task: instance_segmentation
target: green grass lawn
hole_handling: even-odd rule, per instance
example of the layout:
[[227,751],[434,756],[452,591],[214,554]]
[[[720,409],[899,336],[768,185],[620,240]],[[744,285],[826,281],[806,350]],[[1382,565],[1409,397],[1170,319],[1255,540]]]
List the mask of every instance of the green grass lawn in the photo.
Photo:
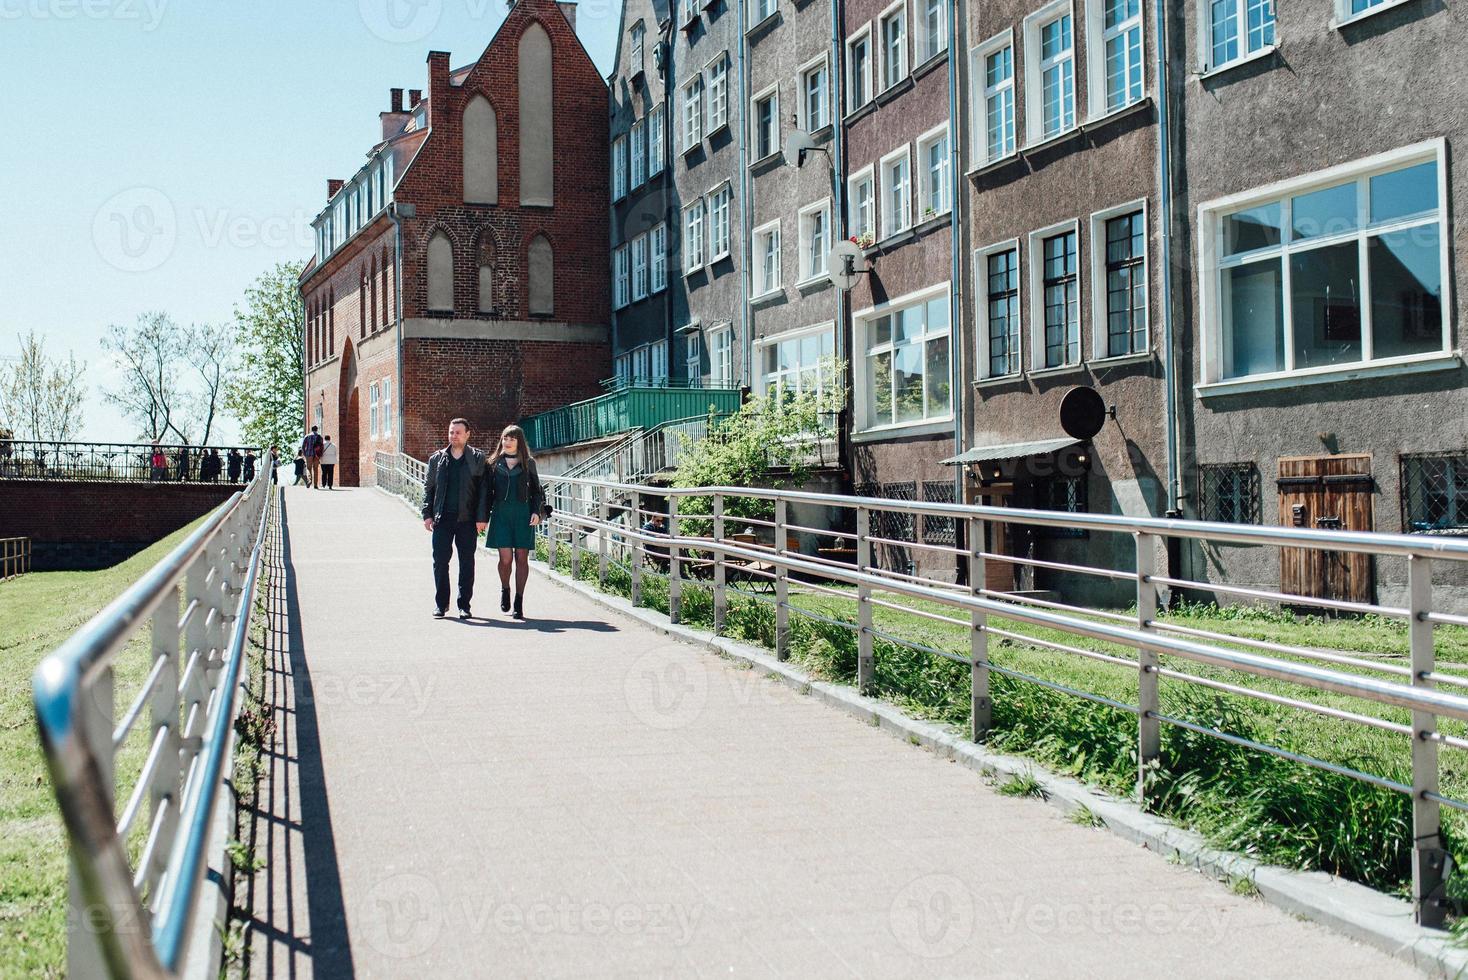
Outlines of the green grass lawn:
[[[36,572],[0,584],[0,951],[0,977],[60,977],[65,975],[65,926],[67,883],[66,837],[36,735],[30,680],[37,663],[172,549],[198,524],[198,520],[115,567],[95,572]],[[137,692],[146,673],[150,630],[145,626],[117,660],[116,693],[119,714]],[[116,766],[121,795],[128,793],[146,755],[147,719],[143,719],[119,753]],[[137,823],[134,839],[145,830],[146,814]]]

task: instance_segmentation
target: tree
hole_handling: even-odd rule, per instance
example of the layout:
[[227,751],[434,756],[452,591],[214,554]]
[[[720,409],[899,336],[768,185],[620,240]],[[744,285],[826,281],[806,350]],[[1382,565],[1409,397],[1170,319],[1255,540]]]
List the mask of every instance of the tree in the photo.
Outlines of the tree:
[[74,438],[83,421],[82,408],[87,387],[82,379],[86,368],[85,362],[78,362],[73,352],[68,351],[65,359],[48,357],[44,340],[33,331],[20,338],[20,356],[13,365],[0,366],[0,429],[10,430],[16,438],[44,441],[60,441]]
[[195,417],[202,418],[201,444],[208,445],[217,413],[224,407],[223,402],[235,355],[235,342],[234,327],[226,324],[208,325],[193,325],[185,333],[185,342],[191,354],[191,361],[202,387],[196,396]]
[[303,365],[304,312],[297,287],[301,264],[281,263],[262,275],[246,290],[243,305],[235,308],[235,333],[239,348],[239,369],[225,389],[225,406],[241,423],[245,440],[254,446],[293,445],[299,429],[304,397]]
[[142,313],[132,328],[111,324],[102,341],[103,348],[113,353],[124,374],[118,388],[104,391],[104,399],[119,408],[125,416],[139,423],[144,439],[162,441],[171,434],[179,443],[190,444],[190,427],[186,419],[189,391],[179,382],[179,365],[189,354],[185,332],[165,312]]

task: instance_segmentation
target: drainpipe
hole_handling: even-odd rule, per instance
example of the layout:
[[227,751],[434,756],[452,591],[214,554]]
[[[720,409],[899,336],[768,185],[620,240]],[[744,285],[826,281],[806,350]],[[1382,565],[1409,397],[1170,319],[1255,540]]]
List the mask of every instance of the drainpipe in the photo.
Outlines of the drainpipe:
[[[829,157],[832,175],[832,222],[835,232],[834,241],[847,241],[849,230],[845,196],[844,141],[845,137],[844,114],[844,0],[836,0],[831,5],[831,36],[830,74],[832,97],[833,128],[832,149]],[[837,364],[845,363],[849,346],[845,343],[848,300],[846,291],[838,287],[834,290],[836,307],[833,331],[833,351]],[[848,395],[855,386],[846,384],[843,371],[842,385]],[[841,439],[839,430],[836,438],[839,446]],[[838,413],[838,428],[841,423]]]
[[[675,41],[678,32],[676,4],[669,4],[670,13],[664,40],[666,55],[661,71],[663,86],[662,115],[663,141],[660,178],[668,191],[663,202],[665,233],[664,241],[665,267],[664,308],[668,356],[672,357],[674,352],[675,312],[673,282],[684,282],[682,275],[674,276],[672,257],[669,246],[675,232],[681,233],[681,228],[674,218],[682,213],[673,205],[676,194],[676,181],[673,168],[672,127],[673,72]],[[672,369],[671,364],[668,371],[671,377]]]
[[[1184,512],[1178,427],[1178,405],[1173,308],[1172,259],[1172,183],[1173,169],[1170,150],[1169,116],[1170,82],[1166,0],[1155,0],[1158,104],[1158,165],[1162,282],[1162,311],[1164,340],[1163,361],[1165,389],[1166,450],[1168,474],[1168,517],[1180,518]],[[1177,571],[1176,548],[1169,548],[1170,573]]]
[[750,206],[752,195],[752,176],[749,171],[747,155],[747,117],[749,90],[746,26],[748,26],[746,0],[738,0],[737,7],[739,43],[738,48],[738,67],[741,131],[738,141],[739,148],[741,230],[741,254],[744,267],[740,271],[741,312],[742,384],[754,390],[752,319],[750,296],[753,215]]
[[[964,0],[947,5],[949,111],[948,116],[950,162],[950,225],[951,247],[950,308],[950,361],[953,414],[953,452],[955,456],[962,453],[965,440],[964,401],[969,391],[965,381],[967,344],[959,341],[962,336],[962,274],[965,236],[960,216],[968,213],[960,206],[963,178],[963,155],[961,150],[967,134],[961,125],[959,75],[960,50],[957,45],[959,10]],[[955,502],[963,503],[965,466],[955,465]]]
[[396,388],[397,402],[395,411],[396,417],[395,446],[398,453],[403,454],[405,450],[404,444],[403,409],[405,394],[403,386],[403,351],[404,347],[403,328],[402,270],[403,238],[397,201],[393,201],[389,206],[388,213],[394,227],[394,279],[396,356]]

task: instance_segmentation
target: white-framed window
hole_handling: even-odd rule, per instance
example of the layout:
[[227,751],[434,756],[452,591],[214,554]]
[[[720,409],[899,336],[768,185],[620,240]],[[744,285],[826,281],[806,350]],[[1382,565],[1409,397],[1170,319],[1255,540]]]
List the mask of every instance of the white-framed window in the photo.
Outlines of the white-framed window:
[[778,9],[778,0],[754,0],[750,5],[750,27],[756,26],[776,13]]
[[644,70],[645,24],[639,20],[630,30],[631,49],[630,58],[630,68],[633,75]]
[[945,124],[919,137],[917,144],[917,156],[919,168],[919,206],[921,215],[924,220],[947,213],[950,209],[950,167],[951,163],[947,125]]
[[377,438],[379,434],[379,384],[374,382],[369,387],[369,434],[371,438]]
[[857,377],[861,389],[855,401],[861,412],[860,428],[871,429],[936,421],[952,417],[950,358],[951,333],[948,288],[946,284],[853,315],[858,352],[862,352]]
[[666,235],[667,227],[665,223],[660,223],[650,230],[648,235],[650,258],[650,267],[651,293],[657,293],[667,287],[667,248]]
[[708,342],[710,353],[710,385],[717,387],[729,387],[733,381],[732,357],[733,341],[732,325],[725,324],[708,330]]
[[707,196],[708,251],[710,263],[725,258],[730,254],[731,242],[731,222],[732,190],[728,182]]
[[778,290],[781,286],[780,223],[778,219],[754,229],[753,233],[752,294],[757,297]]
[[1200,31],[1202,50],[1200,59],[1204,71],[1217,69],[1272,48],[1276,41],[1274,0],[1198,0],[1201,12]]
[[691,386],[701,382],[702,378],[701,349],[701,335],[696,329],[686,333],[685,348],[685,377]]
[[1021,280],[1018,239],[1013,239],[975,251],[976,314],[977,368],[979,376],[989,378],[1016,375],[1022,370]]
[[917,0],[917,17],[915,23],[916,63],[922,64],[936,57],[947,48],[947,13],[945,0]]
[[679,16],[678,21],[680,25],[685,26],[693,24],[699,18],[698,7],[699,0],[678,0],[678,10]]
[[1071,221],[1031,233],[1029,237],[1031,310],[1031,367],[1036,370],[1080,364],[1080,297],[1079,222]]
[[729,56],[726,52],[720,54],[706,66],[708,102],[708,131],[711,133],[728,124],[729,96]]
[[1147,210],[1145,201],[1137,201],[1092,214],[1090,225],[1092,280],[1092,357],[1117,357],[1143,353],[1149,350],[1148,309],[1148,253]]
[[1448,238],[1444,144],[1440,140],[1407,147],[1201,206],[1199,235],[1205,382],[1273,376],[1286,379],[1381,363],[1401,363],[1438,357],[1449,349],[1447,302]]
[[799,98],[798,109],[798,125],[807,132],[815,132],[830,123],[828,86],[829,76],[826,56],[822,56],[800,68],[798,75]]
[[820,394],[832,390],[836,382],[834,367],[834,324],[827,323],[816,327],[793,331],[762,339],[757,354],[761,371],[761,390],[770,398],[811,393]]
[[1144,46],[1142,12],[1142,0],[1098,0],[1086,6],[1088,85],[1088,115],[1094,118],[1122,109],[1141,100],[1144,95]]
[[648,296],[648,236],[644,234],[634,239],[631,244],[631,296],[633,302],[640,301]]
[[649,113],[647,118],[648,134],[648,176],[652,177],[662,172],[664,164],[666,118],[664,103],[658,103]]
[[634,348],[631,352],[632,380],[635,385],[645,385],[649,382],[652,372],[652,366],[651,345],[644,344]]
[[666,385],[669,376],[668,367],[668,344],[666,340],[661,340],[649,345],[649,377],[654,385]]
[[798,216],[799,256],[799,277],[802,282],[812,280],[827,274],[827,255],[831,246],[831,204],[829,198],[800,209]]
[[634,121],[629,133],[630,159],[630,178],[629,189],[634,190],[639,187],[645,182],[647,174],[646,139],[645,141],[646,119]]
[[692,273],[703,266],[705,258],[704,219],[704,203],[701,199],[684,208],[684,274]]
[[684,87],[682,91],[683,124],[682,131],[682,148],[685,153],[700,144],[703,137],[703,79],[701,74],[693,77]]
[[847,111],[850,112],[863,106],[871,100],[873,92],[871,38],[871,29],[870,24],[846,40],[846,73]]
[[848,227],[851,237],[869,244],[875,241],[877,232],[876,197],[874,173],[875,169],[871,164],[848,179]]
[[627,195],[627,139],[623,137],[618,137],[613,140],[611,149],[612,159],[613,199],[618,201]]
[[615,376],[625,384],[632,380],[632,357],[630,352],[614,356],[614,370]]
[[1075,125],[1075,56],[1071,0],[1057,0],[1029,16],[1024,22],[1026,77],[1026,140],[1032,144],[1039,143],[1073,129]]
[[1335,16],[1336,26],[1347,23],[1376,9],[1381,6],[1391,4],[1395,0],[1336,0],[1335,5],[1336,9]]
[[613,267],[614,301],[615,307],[619,309],[628,305],[629,299],[629,279],[628,248],[625,244],[614,249],[613,254]]
[[881,159],[881,236],[889,237],[910,227],[912,223],[912,196],[910,154],[909,146],[905,145]]
[[382,380],[380,408],[381,412],[379,432],[382,438],[393,438],[395,429],[395,420],[392,411],[394,380],[390,377]]
[[900,0],[881,13],[878,21],[882,86],[884,90],[891,87],[905,78],[908,72],[906,13],[906,0]]
[[976,92],[974,101],[973,154],[976,165],[983,166],[1004,158],[1015,152],[1015,99],[1013,30],[1007,30],[975,48],[971,60],[971,74]]
[[751,101],[751,139],[753,146],[753,160],[758,161],[780,151],[780,128],[778,90],[774,86],[755,95]]

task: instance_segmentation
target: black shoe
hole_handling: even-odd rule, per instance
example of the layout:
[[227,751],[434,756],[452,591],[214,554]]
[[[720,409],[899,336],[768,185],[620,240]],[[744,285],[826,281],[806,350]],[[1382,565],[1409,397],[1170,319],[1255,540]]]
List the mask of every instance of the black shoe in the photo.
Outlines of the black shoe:
[[467,620],[471,618],[471,613],[468,606],[459,606],[459,620]]
[[513,617],[518,620],[524,620],[523,605],[523,596],[517,594],[514,599],[514,606]]
[[436,619],[441,619],[445,617],[447,610],[444,608],[436,608],[432,617]]
[[500,604],[502,613],[511,611],[511,592],[509,587],[502,587],[501,594],[501,602]]

